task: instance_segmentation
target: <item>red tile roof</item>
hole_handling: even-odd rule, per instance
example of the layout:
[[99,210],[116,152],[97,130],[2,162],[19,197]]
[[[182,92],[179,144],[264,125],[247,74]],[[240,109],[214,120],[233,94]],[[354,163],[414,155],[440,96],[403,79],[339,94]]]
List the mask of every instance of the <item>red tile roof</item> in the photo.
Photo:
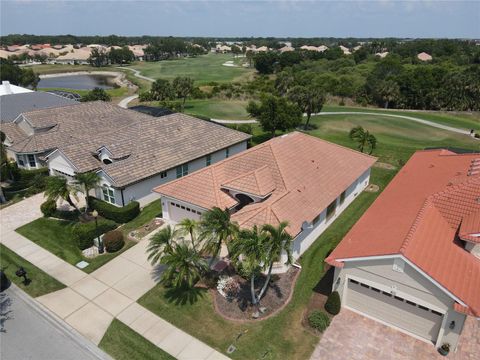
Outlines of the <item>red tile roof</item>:
[[228,188],[260,196],[271,194],[266,200],[246,206],[232,215],[232,219],[244,227],[250,227],[255,224],[262,225],[266,223],[275,224],[286,220],[290,223],[287,231],[293,236],[300,234],[303,221],[311,221],[374,164],[376,158],[296,131],[288,135],[278,137],[217,163],[186,176],[158,187],[154,191],[169,197],[185,201],[206,209],[215,207],[231,208],[239,203],[223,189]]
[[471,313],[480,316],[480,260],[465,250],[457,235],[463,224],[467,232],[478,227],[480,210],[480,175],[471,173],[471,168],[479,154],[454,154],[440,150],[416,152],[412,157],[362,217],[348,233],[326,261],[336,266],[340,266],[343,259],[386,255],[401,254],[469,307]]

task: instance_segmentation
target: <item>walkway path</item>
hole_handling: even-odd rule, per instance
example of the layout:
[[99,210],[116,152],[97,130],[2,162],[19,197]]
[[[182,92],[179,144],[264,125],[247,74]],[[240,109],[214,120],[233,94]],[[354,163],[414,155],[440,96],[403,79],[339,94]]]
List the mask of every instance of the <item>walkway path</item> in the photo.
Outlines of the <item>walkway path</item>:
[[127,67],[116,67],[120,69],[132,71],[134,76],[141,79],[148,81],[153,82],[156,80],[154,79],[140,74],[140,71],[137,70],[133,68]]
[[[381,116],[385,116],[403,119],[420,123],[429,126],[460,134],[470,135],[470,130],[465,130],[441,124],[431,121],[411,116],[392,114],[383,113],[377,112],[320,112],[322,113],[312,114],[312,116],[342,115],[364,115]],[[254,119],[248,120],[238,120],[216,119],[210,119],[213,121],[218,123],[227,124],[245,124],[254,123],[258,122]]]
[[118,104],[118,106],[119,106],[126,109],[127,107],[128,109],[128,104],[135,99],[139,97],[138,93],[127,97],[121,100]]
[[154,267],[148,262],[145,249],[149,242],[147,237],[106,264],[92,273],[88,274],[59,258],[16,232],[15,229],[41,216],[39,206],[43,199],[43,194],[39,194],[0,210],[0,242],[27,260],[67,286],[67,288],[35,298],[38,301],[88,339],[98,346],[113,318],[117,318],[166,352],[179,359],[229,359],[219,352],[194,338],[137,304],[136,301],[158,283],[162,268]]

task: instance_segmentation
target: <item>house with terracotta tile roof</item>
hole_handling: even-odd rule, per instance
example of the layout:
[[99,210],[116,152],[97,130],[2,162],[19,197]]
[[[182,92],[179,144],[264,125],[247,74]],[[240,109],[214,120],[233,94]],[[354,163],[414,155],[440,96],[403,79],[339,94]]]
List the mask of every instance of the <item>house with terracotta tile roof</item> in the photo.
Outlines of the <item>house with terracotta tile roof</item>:
[[445,150],[426,150],[416,152],[366,212],[347,234],[326,261],[335,267],[333,290],[340,292],[343,306],[420,339],[439,347],[447,342],[455,350],[467,315],[480,318],[480,154],[458,154]]
[[2,130],[6,135],[7,152],[9,157],[16,160],[20,167],[30,169],[48,166],[51,175],[62,176],[71,181],[76,174],[88,172],[97,172],[101,179],[100,184],[91,195],[118,206],[124,206],[134,199],[144,205],[160,197],[150,191],[154,187],[180,177],[246,149],[250,135],[230,129],[224,126],[179,113],[156,117],[117,106],[109,103],[98,101],[72,104],[58,107],[22,112],[13,122],[2,124]]
[[422,61],[430,61],[432,60],[432,56],[429,54],[425,52],[422,52],[417,55],[417,58]]
[[[202,213],[214,207],[230,210],[232,220],[238,223],[240,227],[245,228],[267,224],[277,225],[283,221],[288,221],[287,231],[294,239],[292,252],[294,259],[298,259],[318,237],[369,184],[370,170],[377,158],[298,132],[294,132],[273,139],[174,181],[157,187],[153,190],[161,195],[163,217],[173,222],[178,222],[185,218],[198,220]],[[286,270],[284,257],[275,266],[274,271],[281,272]]]

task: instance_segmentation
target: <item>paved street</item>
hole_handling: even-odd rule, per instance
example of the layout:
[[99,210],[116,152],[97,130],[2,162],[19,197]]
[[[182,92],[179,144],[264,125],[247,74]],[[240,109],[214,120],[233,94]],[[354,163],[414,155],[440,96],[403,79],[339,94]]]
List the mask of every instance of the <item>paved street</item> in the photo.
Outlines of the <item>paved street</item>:
[[110,357],[84,338],[73,329],[47,310],[42,307],[34,300],[29,297],[14,285],[0,294],[1,312],[1,321],[4,329],[0,333],[0,359],[5,360],[22,360],[26,359],[45,360],[79,360],[110,359]]

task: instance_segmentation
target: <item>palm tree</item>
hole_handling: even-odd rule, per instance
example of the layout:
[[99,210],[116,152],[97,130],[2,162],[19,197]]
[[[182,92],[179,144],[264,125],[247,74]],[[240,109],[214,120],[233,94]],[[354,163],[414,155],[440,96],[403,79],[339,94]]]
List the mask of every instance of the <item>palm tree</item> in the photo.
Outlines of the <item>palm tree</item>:
[[198,222],[195,220],[187,218],[184,218],[178,225],[179,230],[182,234],[186,235],[190,235],[192,247],[196,252],[196,239],[195,239],[198,228]]
[[259,301],[260,297],[257,296],[255,290],[255,279],[256,277],[264,267],[267,262],[266,241],[266,236],[265,232],[260,231],[256,225],[251,229],[241,230],[236,238],[232,243],[231,249],[232,251],[232,258],[236,261],[240,261],[244,270],[250,277],[250,286],[252,305],[256,305]]
[[173,251],[173,244],[175,241],[177,235],[177,231],[169,225],[168,225],[152,237],[147,248],[148,258],[151,262],[152,265],[159,263],[161,259],[164,255]]
[[358,145],[358,148],[362,153],[367,146],[369,149],[369,154],[371,154],[376,147],[377,141],[374,135],[370,134],[368,130],[362,129],[364,128],[360,126],[356,126],[350,130],[349,136],[352,140],[356,141]]
[[176,245],[162,256],[160,260],[161,264],[166,265],[166,268],[162,275],[161,281],[167,284],[171,284],[175,288],[193,287],[196,282],[207,269],[207,265],[205,261],[195,250],[184,243],[181,243]]
[[76,189],[68,183],[66,178],[59,176],[52,176],[47,178],[45,194],[48,200],[55,201],[55,202],[59,199],[65,200],[71,206],[80,212],[78,208],[72,200],[72,196],[78,201],[76,194]]
[[286,265],[290,265],[293,260],[291,253],[292,243],[292,236],[285,231],[289,222],[282,222],[276,227],[267,223],[262,227],[262,231],[266,234],[266,239],[265,246],[267,250],[267,258],[266,262],[268,266],[268,271],[266,280],[258,296],[259,300],[262,298],[269,284],[271,277],[274,262],[281,257],[283,251],[287,254],[287,258]]
[[237,235],[239,228],[237,224],[231,221],[228,209],[223,210],[217,207],[216,206],[202,215],[201,225],[201,240],[205,241],[203,250],[209,252],[212,256],[209,266],[211,266],[220,252],[222,244],[232,240]]
[[89,191],[97,186],[100,180],[100,178],[97,173],[91,172],[84,173],[80,173],[75,175],[75,182],[80,192],[84,193],[86,205],[85,210],[86,214],[88,210],[88,203]]

